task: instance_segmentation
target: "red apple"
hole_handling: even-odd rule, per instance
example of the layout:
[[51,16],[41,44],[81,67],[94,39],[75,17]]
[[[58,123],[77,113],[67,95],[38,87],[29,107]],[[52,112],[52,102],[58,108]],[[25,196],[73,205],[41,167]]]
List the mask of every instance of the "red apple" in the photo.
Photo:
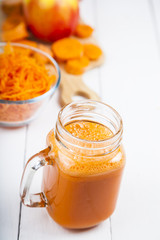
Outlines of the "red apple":
[[54,41],[68,36],[72,34],[73,30],[74,31],[79,19],[79,9],[78,0],[23,0],[24,12],[27,24],[30,29],[35,36],[43,40],[50,41]]

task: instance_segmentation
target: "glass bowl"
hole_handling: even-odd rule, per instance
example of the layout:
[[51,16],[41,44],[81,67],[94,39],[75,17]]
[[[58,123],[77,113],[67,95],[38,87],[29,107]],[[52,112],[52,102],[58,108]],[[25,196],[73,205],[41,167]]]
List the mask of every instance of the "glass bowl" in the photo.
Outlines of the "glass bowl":
[[[33,53],[39,54],[44,57],[46,57],[49,63],[45,67],[49,69],[50,74],[52,74],[56,75],[56,80],[54,84],[50,89],[50,90],[43,94],[37,97],[26,100],[16,100],[18,101],[4,100],[0,99],[0,126],[9,127],[16,127],[25,125],[29,123],[38,116],[38,115],[43,109],[46,105],[47,103],[58,87],[60,82],[60,70],[58,65],[56,61],[48,54],[36,48],[26,45],[18,43],[10,43],[11,45],[20,48],[23,52],[23,49],[27,49]],[[3,49],[6,44],[7,43],[0,43],[0,53],[3,53]]]

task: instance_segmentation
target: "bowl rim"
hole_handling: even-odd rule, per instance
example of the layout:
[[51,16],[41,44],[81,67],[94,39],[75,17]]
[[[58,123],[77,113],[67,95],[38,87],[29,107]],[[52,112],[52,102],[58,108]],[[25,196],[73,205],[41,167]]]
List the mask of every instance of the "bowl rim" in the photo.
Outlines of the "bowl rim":
[[[60,69],[58,64],[55,60],[55,59],[51,57],[48,53],[46,53],[39,49],[34,47],[19,43],[11,43],[13,42],[9,43],[14,46],[16,46],[32,50],[41,54],[48,58],[54,66],[57,72],[57,79],[56,84],[52,85],[54,86],[49,90],[43,94],[34,98],[29,99],[25,100],[19,100],[15,101],[11,100],[6,100],[0,99],[0,103],[14,104],[18,104],[33,103],[37,102],[47,97],[47,96],[51,96],[56,90],[58,87],[60,83],[61,76]],[[0,42],[0,47],[4,47],[7,43],[8,42]]]

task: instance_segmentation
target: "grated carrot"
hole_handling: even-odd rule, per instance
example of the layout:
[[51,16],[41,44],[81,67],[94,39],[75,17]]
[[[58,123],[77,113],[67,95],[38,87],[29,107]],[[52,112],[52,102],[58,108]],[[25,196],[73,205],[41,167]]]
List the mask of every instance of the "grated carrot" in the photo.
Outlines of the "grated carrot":
[[13,49],[9,43],[4,47],[4,53],[0,54],[0,99],[7,100],[14,100],[12,101],[21,100],[25,100],[33,98],[41,95],[48,91],[55,82],[57,76],[53,75],[49,76],[48,71],[44,64],[38,64],[35,58],[17,52]]

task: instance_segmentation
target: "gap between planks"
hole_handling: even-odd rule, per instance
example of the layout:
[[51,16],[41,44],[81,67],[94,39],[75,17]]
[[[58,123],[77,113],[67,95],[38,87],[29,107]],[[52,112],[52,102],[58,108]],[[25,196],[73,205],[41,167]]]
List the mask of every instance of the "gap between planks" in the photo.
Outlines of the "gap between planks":
[[156,5],[154,0],[148,0],[149,7],[152,21],[153,27],[155,33],[156,43],[157,41],[157,46],[159,54],[160,57],[160,34],[158,25],[158,21],[156,17],[156,9],[155,11],[156,6],[154,5]]
[[[92,3],[93,11],[94,19],[94,23],[96,31],[96,35],[98,36],[96,36],[99,43],[98,32],[98,16],[97,12],[98,0],[95,0],[94,3],[93,5]],[[102,93],[102,87],[101,74],[101,70],[100,72],[101,67],[102,66],[98,67],[97,72],[98,70],[98,74],[99,88],[99,95],[101,99]],[[109,218],[110,232],[110,240],[112,240],[112,224],[111,217]],[[102,100],[103,102],[103,99]]]
[[[24,169],[26,157],[27,146],[27,142],[28,130],[28,125],[26,125],[25,130],[25,147],[24,151],[23,164],[23,169]],[[17,236],[17,240],[21,239],[20,238],[20,234],[21,220],[22,207],[22,203],[20,199],[19,215],[18,228]]]
[[[96,34],[98,36],[96,36],[99,44],[98,31],[98,15],[96,10],[97,10],[98,3],[97,1],[99,0],[95,0],[95,4],[92,5],[93,7],[94,23],[96,30]],[[101,74],[101,70],[100,72],[101,67],[102,66],[98,67],[97,72],[98,70],[98,74],[99,88],[99,95],[101,99],[102,91],[102,87]],[[106,57],[105,60],[106,62]]]

